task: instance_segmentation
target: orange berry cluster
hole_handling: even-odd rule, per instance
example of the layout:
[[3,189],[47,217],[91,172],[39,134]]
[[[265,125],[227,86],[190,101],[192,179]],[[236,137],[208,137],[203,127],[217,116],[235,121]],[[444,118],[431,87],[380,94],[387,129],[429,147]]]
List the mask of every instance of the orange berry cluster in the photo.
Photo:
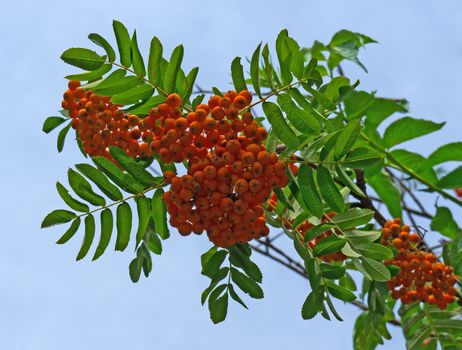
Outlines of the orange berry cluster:
[[417,248],[421,240],[417,233],[410,233],[410,226],[401,226],[401,219],[395,219],[392,221],[387,221],[382,230],[382,244],[396,248],[397,252],[395,257],[385,262],[386,265],[394,265],[400,267],[400,273],[387,282],[393,299],[400,299],[403,304],[405,304],[417,301],[421,301],[436,305],[441,309],[445,309],[447,305],[453,302],[455,298],[456,290],[454,286],[457,280],[452,268],[442,263],[438,262],[436,256],[432,253],[423,251]]
[[225,140],[236,140],[232,149],[236,150],[240,147],[236,142],[240,141],[247,145],[251,143],[258,145],[267,137],[267,131],[256,122],[250,112],[246,112],[240,115],[239,111],[248,106],[253,98],[247,90],[238,93],[231,91],[227,92],[224,97],[212,96],[207,104],[201,104],[193,111],[184,116],[180,108],[181,100],[177,94],[171,94],[167,97],[166,102],[152,109],[148,117],[143,120],[146,124],[151,126],[153,131],[153,138],[150,144],[152,151],[160,156],[160,160],[165,163],[176,162],[181,162],[185,160],[191,160],[197,157],[202,159],[219,144]]
[[[160,121],[156,124],[163,129],[151,143],[153,151],[159,153],[161,160],[188,161],[188,173],[180,177],[169,171],[164,173],[165,181],[171,184],[170,190],[163,195],[170,215],[170,224],[178,229],[181,235],[188,235],[192,232],[199,234],[205,230],[210,240],[217,246],[226,247],[268,235],[269,231],[261,206],[268,198],[274,186],[283,187],[287,185],[288,178],[285,172],[286,167],[273,152],[268,152],[262,143],[267,135],[266,130],[255,122],[250,112],[239,112],[251,103],[251,94],[246,91],[239,92],[229,91],[222,97],[213,95],[206,104],[201,104],[185,118],[176,114],[174,107],[169,102],[171,95],[166,100],[170,110],[161,105],[151,111],[150,117]],[[172,146],[178,147],[179,152],[172,152]],[[186,138],[191,144],[185,145]],[[165,138],[170,133],[174,136]],[[179,120],[181,127],[177,127]],[[156,148],[152,146],[156,141]]]
[[108,151],[108,146],[117,146],[123,149],[126,153],[132,157],[142,156],[147,157],[151,156],[151,150],[147,141],[152,137],[152,133],[142,119],[135,115],[125,113],[116,105],[110,102],[110,97],[99,96],[90,90],[85,90],[80,87],[80,82],[76,81],[69,81],[68,87],[63,96],[62,107],[68,111],[69,115],[72,119],[72,126],[77,132],[78,136],[81,140],[84,152],[92,156],[105,156],[112,159]]

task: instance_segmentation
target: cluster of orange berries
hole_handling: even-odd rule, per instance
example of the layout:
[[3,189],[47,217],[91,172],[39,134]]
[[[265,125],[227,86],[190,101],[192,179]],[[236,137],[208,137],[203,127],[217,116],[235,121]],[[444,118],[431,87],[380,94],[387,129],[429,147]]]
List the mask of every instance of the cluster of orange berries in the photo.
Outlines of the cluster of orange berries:
[[438,262],[436,257],[433,253],[422,251],[417,247],[421,240],[417,233],[410,233],[410,226],[401,226],[401,219],[395,219],[392,221],[387,221],[382,230],[382,244],[391,246],[397,249],[397,253],[394,258],[385,262],[386,265],[394,265],[400,267],[400,273],[387,282],[393,299],[400,299],[403,304],[405,304],[417,301],[421,301],[436,305],[441,309],[445,309],[448,305],[454,301],[456,293],[454,286],[457,280],[452,268],[442,263]]
[[68,87],[63,96],[62,107],[68,111],[69,115],[72,119],[72,126],[76,131],[80,140],[81,140],[84,152],[92,156],[105,156],[112,159],[108,151],[108,146],[117,146],[123,149],[126,153],[132,157],[142,156],[149,157],[152,152],[147,142],[152,138],[152,133],[144,122],[144,120],[133,114],[127,114],[120,110],[118,105],[111,103],[109,97],[99,96],[90,90],[81,89],[79,81],[69,81]]
[[176,111],[181,102],[177,94],[168,95],[166,102],[151,110],[149,117],[156,121],[151,149],[160,156],[162,162],[188,160],[188,173],[180,177],[171,171],[166,171],[164,175],[166,182],[171,184],[170,190],[163,196],[170,216],[170,224],[183,235],[188,235],[192,232],[199,234],[205,230],[210,240],[217,246],[226,247],[268,235],[269,231],[263,213],[262,205],[268,198],[274,186],[285,187],[288,182],[285,164],[280,161],[275,153],[267,151],[262,143],[267,135],[266,129],[258,125],[250,112],[239,113],[251,103],[251,94],[247,91],[239,92],[229,91],[223,96],[212,96],[206,104],[200,104],[194,111],[187,114],[186,118]]

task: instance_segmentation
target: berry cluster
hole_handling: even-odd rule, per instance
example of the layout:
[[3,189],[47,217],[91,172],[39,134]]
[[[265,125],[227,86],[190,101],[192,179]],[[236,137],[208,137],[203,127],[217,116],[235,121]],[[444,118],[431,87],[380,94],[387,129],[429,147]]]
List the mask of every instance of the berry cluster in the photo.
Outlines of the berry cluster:
[[388,283],[393,299],[400,299],[405,304],[417,301],[422,301],[436,305],[441,309],[445,309],[447,305],[453,302],[455,298],[456,290],[454,286],[457,280],[452,268],[442,263],[438,262],[436,256],[432,253],[423,251],[417,248],[421,240],[419,235],[415,233],[410,233],[410,226],[401,226],[401,219],[395,219],[392,221],[387,221],[382,230],[382,244],[391,246],[397,249],[397,255],[392,259],[385,262],[385,264],[398,266],[400,269],[400,273],[392,278]]
[[[259,237],[266,236],[269,232],[261,205],[268,199],[273,187],[285,187],[288,182],[284,164],[279,161],[276,153],[268,152],[262,143],[267,135],[266,130],[255,122],[250,112],[240,113],[251,101],[251,95],[246,91],[239,92],[229,91],[222,97],[213,95],[207,104],[201,104],[185,118],[180,115],[173,119],[174,107],[168,102],[172,95],[167,98],[166,104],[170,109],[167,114],[167,107],[160,105],[151,111],[150,117],[156,120],[163,132],[156,132],[150,148],[159,153],[161,160],[188,161],[188,173],[180,177],[169,171],[164,173],[165,181],[171,184],[170,190],[163,195],[170,215],[170,224],[178,229],[182,235],[188,235],[192,232],[199,234],[205,230],[210,240],[217,246],[227,247],[239,242],[246,242]],[[172,147],[177,147],[179,152],[172,152]],[[175,136],[167,139],[169,133]],[[180,120],[181,128],[176,127]],[[155,141],[156,147],[151,146]],[[190,142],[187,146],[185,140]]]
[[76,81],[70,81],[68,87],[63,96],[62,107],[68,111],[69,115],[72,119],[72,126],[76,131],[80,140],[81,140],[84,152],[92,156],[105,156],[112,159],[108,151],[108,146],[117,146],[123,149],[126,153],[132,157],[142,156],[149,157],[152,153],[147,142],[151,137],[152,133],[142,119],[135,115],[125,113],[116,105],[110,102],[110,98],[97,95],[90,90],[85,90],[80,87],[80,82]]

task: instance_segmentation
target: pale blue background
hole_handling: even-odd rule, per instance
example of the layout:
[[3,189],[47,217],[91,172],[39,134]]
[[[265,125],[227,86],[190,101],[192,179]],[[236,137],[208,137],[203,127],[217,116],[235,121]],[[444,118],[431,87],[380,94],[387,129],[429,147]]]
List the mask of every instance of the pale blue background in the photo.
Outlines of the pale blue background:
[[[54,188],[57,179],[65,180],[66,168],[83,160],[74,144],[68,143],[60,156],[55,151],[55,135],[44,135],[40,130],[44,116],[56,114],[65,82],[61,77],[74,71],[58,60],[62,50],[72,46],[91,46],[85,35],[94,31],[111,38],[111,21],[114,17],[124,22],[131,30],[136,28],[142,49],[146,50],[152,35],[158,35],[168,52],[178,43],[185,44],[185,68],[200,65],[199,83],[204,87],[215,85],[225,89],[229,80],[229,65],[235,55],[249,56],[261,39],[273,42],[280,29],[286,28],[301,45],[310,45],[315,38],[326,42],[334,32],[344,28],[365,33],[378,40],[381,45],[371,45],[362,54],[362,60],[369,70],[368,76],[349,64],[344,65],[347,72],[362,79],[362,89],[377,89],[380,95],[409,98],[414,116],[449,122],[444,131],[409,145],[426,153],[443,142],[460,140],[461,125],[460,112],[462,69],[462,3],[458,1],[188,1],[11,1],[2,0],[0,7],[0,99],[2,108],[0,146],[1,151],[0,252],[0,349],[208,349],[263,348],[350,349],[353,323],[358,312],[353,306],[339,306],[345,322],[328,322],[318,318],[307,322],[300,319],[300,307],[308,291],[307,282],[262,257],[255,257],[264,272],[265,300],[249,301],[250,311],[231,305],[227,322],[215,326],[209,321],[207,309],[200,306],[200,293],[207,285],[207,279],[200,275],[199,256],[209,245],[205,237],[178,238],[176,234],[165,243],[163,256],[155,258],[152,276],[135,285],[130,282],[127,267],[132,254],[109,253],[97,262],[75,262],[74,257],[80,245],[80,237],[61,248],[53,244],[63,229],[39,230],[40,221],[47,212],[62,205]],[[382,349],[404,349],[401,333],[390,326],[395,338]]]

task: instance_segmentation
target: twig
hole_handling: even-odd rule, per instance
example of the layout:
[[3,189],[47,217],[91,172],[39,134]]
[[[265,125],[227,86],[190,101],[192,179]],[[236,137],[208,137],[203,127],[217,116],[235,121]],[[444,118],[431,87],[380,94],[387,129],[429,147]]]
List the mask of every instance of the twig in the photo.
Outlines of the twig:
[[387,220],[385,218],[375,207],[370,198],[368,197],[367,192],[365,179],[363,170],[357,169],[355,170],[356,176],[356,183],[357,185],[366,196],[367,197],[364,197],[358,196],[353,193],[352,194],[355,198],[359,200],[365,207],[370,209],[374,211],[374,218],[382,227],[386,222]]

